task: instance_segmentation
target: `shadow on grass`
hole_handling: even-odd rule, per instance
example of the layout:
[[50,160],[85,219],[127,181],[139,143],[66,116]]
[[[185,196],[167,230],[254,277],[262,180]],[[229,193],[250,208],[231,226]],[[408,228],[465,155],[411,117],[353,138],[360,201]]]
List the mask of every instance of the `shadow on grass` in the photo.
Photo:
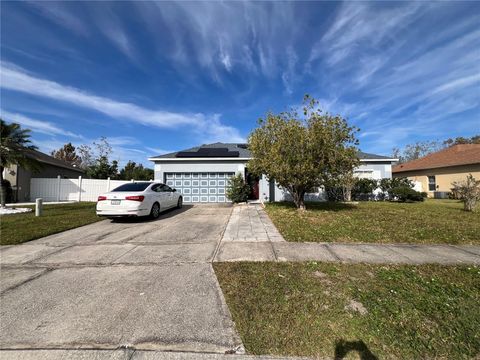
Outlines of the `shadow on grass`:
[[345,358],[350,352],[357,352],[361,360],[379,360],[368,348],[364,342],[360,340],[356,341],[352,341],[338,340],[335,345],[335,349],[334,360],[341,360]]
[[[351,211],[357,209],[357,204],[351,203],[352,204],[347,203],[331,202],[305,202],[307,211],[313,210],[314,211],[331,211],[335,212],[344,211]],[[269,203],[268,206],[280,209],[294,209],[295,207],[294,202],[278,202],[276,203]]]

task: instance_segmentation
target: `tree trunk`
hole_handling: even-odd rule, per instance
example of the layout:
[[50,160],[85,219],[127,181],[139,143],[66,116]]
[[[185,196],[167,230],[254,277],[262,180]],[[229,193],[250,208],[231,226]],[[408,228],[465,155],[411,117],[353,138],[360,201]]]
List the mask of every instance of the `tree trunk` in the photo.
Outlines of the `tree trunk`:
[[304,200],[305,191],[303,190],[292,191],[292,196],[295,204],[298,211],[305,211],[306,209],[305,203]]
[[0,186],[1,184],[0,193],[0,200],[1,208],[5,208],[6,200],[6,188],[3,180],[3,175],[4,167],[2,166],[0,166]]

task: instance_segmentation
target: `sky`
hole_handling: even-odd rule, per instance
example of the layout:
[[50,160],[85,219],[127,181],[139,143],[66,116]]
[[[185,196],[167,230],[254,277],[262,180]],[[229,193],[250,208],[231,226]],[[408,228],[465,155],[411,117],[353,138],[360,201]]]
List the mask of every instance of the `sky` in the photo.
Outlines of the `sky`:
[[1,117],[8,122],[16,122],[32,130],[32,139],[41,151],[49,152],[71,141],[74,145],[89,144],[105,135],[113,148],[112,158],[124,165],[129,159],[151,167],[148,157],[212,142],[244,142],[261,117],[269,111],[280,112],[300,105],[305,93],[319,100],[321,109],[342,116],[362,130],[358,134],[361,150],[382,155],[391,155],[392,148],[419,141],[473,135],[480,132],[480,2],[245,2],[237,1],[215,2],[13,2],[1,2],[1,42],[0,107]]

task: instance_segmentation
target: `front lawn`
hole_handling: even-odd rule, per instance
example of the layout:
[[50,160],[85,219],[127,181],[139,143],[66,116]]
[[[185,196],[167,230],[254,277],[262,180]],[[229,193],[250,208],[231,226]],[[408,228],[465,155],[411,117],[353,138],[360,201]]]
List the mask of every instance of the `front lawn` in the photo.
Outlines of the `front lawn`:
[[0,219],[0,245],[7,245],[18,244],[77,227],[92,223],[103,219],[96,216],[95,209],[95,203],[87,202],[76,203],[48,205],[44,205],[42,217],[35,217],[34,211],[29,213],[9,215],[2,215]]
[[357,205],[350,205],[335,203],[308,203],[306,212],[300,213],[289,203],[275,203],[267,204],[266,210],[275,225],[287,241],[308,242],[364,242],[387,243],[438,243],[461,244],[480,244],[480,211],[474,213],[462,211],[463,205],[460,201],[448,200],[436,200],[430,199],[421,203],[361,202]]
[[336,358],[357,358],[354,353],[362,354],[362,359],[412,359],[433,358],[450,359],[471,358],[480,355],[480,268],[473,266],[444,267],[437,265],[405,266],[357,265],[314,263],[215,263],[214,267],[229,308],[248,353],[255,354],[297,355]]

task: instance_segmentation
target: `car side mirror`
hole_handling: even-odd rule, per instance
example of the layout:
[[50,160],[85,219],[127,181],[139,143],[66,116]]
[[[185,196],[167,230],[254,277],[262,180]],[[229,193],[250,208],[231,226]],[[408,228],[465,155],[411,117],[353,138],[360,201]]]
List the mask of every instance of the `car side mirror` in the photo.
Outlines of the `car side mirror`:
[[176,192],[177,190],[175,188],[171,191]]

